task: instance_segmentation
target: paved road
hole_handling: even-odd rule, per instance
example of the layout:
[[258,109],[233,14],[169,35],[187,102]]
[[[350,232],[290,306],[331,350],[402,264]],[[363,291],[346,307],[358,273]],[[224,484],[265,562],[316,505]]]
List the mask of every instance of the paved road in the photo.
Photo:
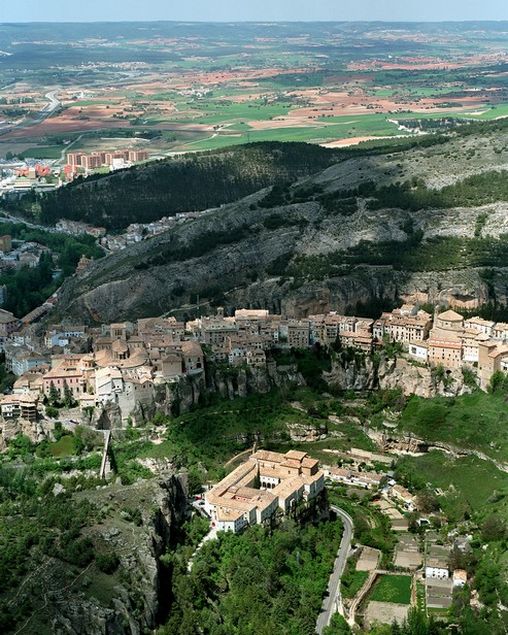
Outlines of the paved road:
[[51,114],[61,106],[61,103],[56,96],[58,91],[54,90],[45,94],[45,98],[48,100],[48,104],[40,111],[45,117]]
[[28,128],[34,125],[41,123],[55,113],[62,105],[60,101],[57,97],[58,90],[54,90],[45,94],[45,98],[49,101],[39,112],[33,112],[30,118],[23,117],[20,121],[0,126],[0,129],[2,134],[13,131],[18,128]]
[[331,508],[342,520],[344,525],[344,531],[339,549],[334,563],[334,567],[328,583],[327,594],[323,600],[322,609],[317,621],[316,628],[316,634],[321,635],[325,627],[329,625],[333,614],[337,612],[343,613],[342,602],[340,591],[340,586],[341,578],[345,568],[353,536],[353,522],[350,516],[344,510],[332,505]]

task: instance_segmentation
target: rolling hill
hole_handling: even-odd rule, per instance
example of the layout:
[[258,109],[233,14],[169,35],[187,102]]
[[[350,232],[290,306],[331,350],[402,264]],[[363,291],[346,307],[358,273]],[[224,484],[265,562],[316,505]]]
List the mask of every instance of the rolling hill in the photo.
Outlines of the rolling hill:
[[[408,149],[353,153],[309,176],[277,179],[277,185],[260,190],[202,217],[115,254],[93,265],[82,278],[74,278],[64,286],[58,312],[83,317],[92,322],[131,318],[174,311],[187,315],[195,315],[198,296],[202,311],[220,303],[229,309],[239,306],[265,307],[297,316],[313,311],[335,309],[374,314],[408,296],[424,302],[441,302],[472,309],[479,305],[488,305],[490,311],[502,312],[508,301],[508,127],[501,124]],[[298,152],[315,151],[299,144]]]

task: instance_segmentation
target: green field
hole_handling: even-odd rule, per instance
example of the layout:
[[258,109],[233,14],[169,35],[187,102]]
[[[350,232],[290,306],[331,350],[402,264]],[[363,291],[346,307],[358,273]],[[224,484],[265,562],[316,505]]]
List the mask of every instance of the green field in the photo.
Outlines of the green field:
[[[328,141],[366,136],[395,136],[401,134],[396,125],[384,121],[383,116],[376,120],[370,119],[371,115],[367,115],[364,122],[361,117],[353,119],[345,117],[343,123],[335,123],[323,125],[313,125],[306,127],[297,127],[277,128],[265,130],[245,130],[236,134],[220,133],[192,143],[192,150],[211,150],[246,143],[264,141],[295,141],[313,143],[324,143]],[[352,125],[346,125],[344,121],[353,121]]]
[[479,450],[496,459],[508,461],[508,411],[505,397],[501,394],[489,394],[479,391],[472,394],[450,399],[440,397],[430,400],[412,396],[402,413],[399,428],[430,441],[440,441],[449,443],[459,447]]
[[231,123],[239,120],[252,121],[265,121],[287,114],[291,106],[289,103],[265,103],[258,101],[250,101],[239,103],[226,101],[220,102],[211,102],[204,104],[198,104],[197,108],[201,111],[201,115],[192,120],[196,123],[212,125]]
[[[302,141],[312,143],[324,143],[328,141],[359,137],[394,137],[409,134],[399,130],[397,125],[387,120],[391,118],[398,120],[458,118],[482,121],[490,121],[502,117],[508,117],[508,104],[503,104],[493,107],[479,105],[475,110],[442,112],[410,112],[393,115],[377,114],[331,117],[321,117],[316,120],[309,120],[309,125],[302,127],[285,127],[262,130],[251,129],[248,125],[249,120],[266,120],[288,113],[288,107],[284,105],[259,106],[250,108],[245,104],[232,104],[223,108],[223,112],[217,112],[193,119],[177,120],[181,123],[199,123],[212,125],[229,124],[225,130],[187,144],[183,147],[190,150],[212,150],[244,143],[262,141]],[[238,133],[231,135],[229,131]]]
[[401,604],[410,604],[411,600],[411,577],[403,575],[380,575],[377,579],[369,596],[369,600],[383,602],[387,602]]
[[42,146],[32,147],[25,150],[18,155],[20,159],[26,157],[38,159],[60,159],[63,148],[65,147],[56,145],[54,146]]
[[327,124],[332,124],[331,128],[336,132],[342,132],[342,138],[349,136],[385,136],[405,134],[399,130],[397,125],[389,121],[389,119],[396,119],[396,116],[384,114],[366,114],[364,115],[330,117],[322,117],[318,120]]
[[402,457],[397,467],[397,472],[404,475],[414,486],[423,487],[428,484],[433,488],[440,488],[445,493],[440,498],[440,503],[447,516],[455,518],[460,517],[467,511],[481,511],[491,506],[495,502],[499,507],[502,501],[506,507],[506,497],[508,493],[508,474],[499,470],[490,461],[483,461],[475,457],[454,458],[440,451],[434,451],[419,457]]
[[[370,574],[366,571],[358,571],[354,570],[354,562],[351,571],[347,570],[343,575],[341,581],[341,594],[345,599],[354,598],[363,586]],[[348,564],[348,570],[349,568],[349,562]]]
[[467,119],[479,121],[492,121],[499,118],[508,117],[508,104],[498,104],[493,106],[489,104],[479,104],[477,107],[469,109],[444,112],[407,112],[398,114],[394,116],[397,120],[410,119],[440,119],[453,117],[459,119]]
[[56,442],[50,446],[50,450],[51,454],[55,457],[59,457],[70,456],[75,454],[75,437],[71,435],[64,435]]

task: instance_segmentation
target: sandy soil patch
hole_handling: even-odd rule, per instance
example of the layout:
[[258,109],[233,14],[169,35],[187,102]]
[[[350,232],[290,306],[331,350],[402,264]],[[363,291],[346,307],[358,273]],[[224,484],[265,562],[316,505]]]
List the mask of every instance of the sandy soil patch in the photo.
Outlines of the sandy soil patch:
[[374,140],[385,139],[394,137],[378,136],[366,136],[362,137],[354,137],[335,140],[326,142],[319,144],[323,147],[332,148],[336,148],[353,146],[363,142]]
[[380,553],[378,550],[365,546],[363,546],[361,554],[356,565],[356,571],[374,571],[377,567],[378,562]]
[[391,624],[395,619],[400,625],[407,616],[409,611],[409,605],[405,605],[385,602],[370,601],[365,612],[365,619],[368,626],[369,626],[377,622],[384,624]]
[[457,69],[488,64],[496,64],[507,59],[503,53],[493,53],[484,55],[468,56],[452,61],[448,59],[433,57],[402,57],[390,60],[378,59],[352,62],[347,66],[348,70],[356,71],[371,70],[424,70]]

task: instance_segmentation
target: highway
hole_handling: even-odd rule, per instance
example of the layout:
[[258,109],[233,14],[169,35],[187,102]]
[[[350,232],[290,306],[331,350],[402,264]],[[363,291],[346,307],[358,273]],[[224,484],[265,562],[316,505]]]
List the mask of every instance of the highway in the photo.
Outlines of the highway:
[[340,589],[341,578],[345,568],[353,537],[353,523],[352,519],[344,510],[332,505],[331,508],[341,519],[344,525],[344,531],[334,564],[333,570],[330,576],[327,589],[327,593],[323,601],[322,608],[316,624],[316,634],[322,635],[323,631],[329,624],[334,613],[339,612],[343,615],[342,601]]
[[[9,132],[17,128],[27,128],[36,124],[39,124],[54,114],[62,106],[61,102],[57,97],[58,90],[54,90],[45,94],[45,98],[49,101],[39,112],[33,112],[30,118],[23,117],[20,121],[6,124],[0,128],[2,134]],[[7,87],[0,88],[2,90]]]

